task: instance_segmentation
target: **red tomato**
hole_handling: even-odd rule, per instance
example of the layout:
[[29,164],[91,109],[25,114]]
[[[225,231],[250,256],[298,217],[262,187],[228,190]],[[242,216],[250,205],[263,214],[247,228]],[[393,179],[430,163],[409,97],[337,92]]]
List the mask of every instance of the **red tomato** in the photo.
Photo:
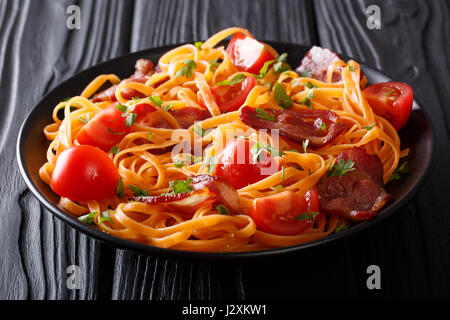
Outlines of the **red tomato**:
[[246,36],[241,33],[236,33],[230,41],[227,47],[227,52],[230,57],[233,64],[241,71],[246,71],[251,73],[258,74],[264,63],[275,58],[272,54],[268,52],[263,43],[260,42],[251,37]]
[[84,126],[76,138],[80,144],[95,146],[107,152],[111,149],[110,148],[120,142],[124,136],[130,132],[130,128],[125,126],[125,117],[123,117],[123,113],[116,108],[116,104],[101,111]]
[[[228,143],[218,157],[215,175],[223,177],[227,180],[237,189],[239,189],[256,182],[266,177],[279,171],[279,166],[275,159],[265,154],[259,162],[254,163],[250,150],[251,146],[249,141],[245,139],[235,139]],[[263,169],[268,172],[262,172]]]
[[246,77],[240,86],[236,85],[231,87],[225,86],[216,86],[211,89],[214,95],[219,108],[223,113],[234,111],[238,110],[244,103],[247,97],[251,90],[255,87],[256,81],[254,77]]
[[113,196],[119,179],[119,175],[113,162],[106,153],[95,147],[87,145],[75,146],[64,151],[58,156],[55,168],[53,172],[50,185],[54,192],[63,197],[69,198],[74,201],[82,201],[101,200]]
[[303,214],[317,212],[319,211],[319,198],[316,190],[308,190],[303,198],[291,191],[286,191],[270,196],[254,199],[250,214],[258,228],[264,232],[279,235],[299,235],[313,225],[313,219],[294,220]]
[[408,121],[412,109],[413,99],[413,91],[409,84],[397,82],[388,82],[384,83],[379,83],[371,85],[363,90],[364,95],[376,114],[384,118],[390,122],[397,131],[401,129]]

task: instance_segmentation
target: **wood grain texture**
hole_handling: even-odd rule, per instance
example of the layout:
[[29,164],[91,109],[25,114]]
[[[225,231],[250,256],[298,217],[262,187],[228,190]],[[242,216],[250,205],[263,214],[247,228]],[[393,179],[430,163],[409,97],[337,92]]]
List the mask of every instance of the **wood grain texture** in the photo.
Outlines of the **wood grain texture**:
[[[2,0],[0,4],[0,95],[2,99],[0,122],[0,176],[8,177],[0,186],[1,205],[0,224],[0,299],[245,299],[252,298],[295,299],[321,297],[450,297],[450,220],[447,214],[450,203],[450,197],[443,196],[446,182],[450,176],[449,130],[449,112],[445,107],[449,97],[450,15],[448,1],[365,1],[229,0],[95,0]],[[185,262],[145,256],[109,247],[80,234],[53,217],[33,196],[22,180],[17,168],[14,150],[19,127],[25,116],[44,94],[63,80],[90,66],[128,52],[170,44],[205,39],[218,30],[235,25],[248,28],[257,38],[307,44],[320,44],[381,69],[394,78],[411,83],[418,99],[431,111],[434,128],[438,134],[438,158],[427,182],[416,197],[395,215],[361,234],[298,255],[250,262],[220,263]],[[372,264],[380,265],[382,272],[382,291],[369,291],[366,287],[366,267]],[[66,8],[73,4],[79,5],[82,12],[82,28],[76,32],[66,29]],[[366,7],[378,3],[382,10],[382,30],[366,29]],[[77,264],[81,269],[82,285],[80,290],[68,290],[66,284],[67,278],[66,267]]]

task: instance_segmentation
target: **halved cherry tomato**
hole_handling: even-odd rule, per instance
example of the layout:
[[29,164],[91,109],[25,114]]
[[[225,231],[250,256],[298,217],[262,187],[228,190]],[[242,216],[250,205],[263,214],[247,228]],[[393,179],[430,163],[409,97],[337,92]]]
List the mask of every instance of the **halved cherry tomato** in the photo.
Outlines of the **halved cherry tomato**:
[[234,139],[228,143],[218,157],[216,166],[215,175],[223,177],[227,180],[237,189],[243,188],[279,171],[279,166],[275,159],[265,154],[263,156],[261,160],[255,163],[250,150],[251,146],[249,141],[245,139]]
[[[279,235],[295,235],[300,234],[313,225],[314,216],[312,214],[319,211],[319,200],[317,192],[315,189],[306,192],[303,198],[291,191],[286,191],[270,196],[254,199],[250,214],[258,228],[264,232]],[[310,214],[312,218],[308,218],[301,220],[294,219],[306,213]]]
[[113,162],[105,152],[95,147],[87,145],[78,145],[64,151],[58,156],[54,170],[52,174],[50,185],[54,192],[63,197],[69,198],[74,201],[82,201],[101,200],[113,196],[115,192],[119,178],[119,174]]
[[407,122],[411,113],[413,102],[413,91],[409,84],[397,82],[387,82],[383,83],[379,83],[371,85],[363,90],[364,95],[376,114],[384,118],[390,122],[397,131],[401,129]]
[[245,35],[241,33],[236,33],[230,41],[227,47],[227,52],[230,57],[233,64],[241,71],[246,71],[251,73],[258,74],[264,63],[275,58],[272,54],[268,52],[263,43],[260,42],[251,37]]
[[244,103],[247,97],[251,90],[255,87],[256,81],[254,77],[246,77],[241,85],[237,85],[229,87],[227,86],[216,86],[212,88],[212,92],[214,95],[219,108],[223,113],[234,111],[238,110]]
[[102,110],[85,125],[77,136],[76,138],[80,144],[94,146],[99,148],[106,152],[110,151],[110,148],[120,142],[124,136],[130,132],[130,127],[126,127],[124,114],[116,108],[116,104]]

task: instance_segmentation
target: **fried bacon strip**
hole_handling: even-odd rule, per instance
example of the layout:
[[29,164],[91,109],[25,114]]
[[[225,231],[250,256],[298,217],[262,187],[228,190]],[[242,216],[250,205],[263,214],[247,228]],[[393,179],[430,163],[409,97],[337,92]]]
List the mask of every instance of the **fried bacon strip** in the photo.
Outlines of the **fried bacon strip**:
[[238,193],[228,181],[221,177],[204,174],[192,177],[191,176],[192,181],[190,185],[193,190],[187,193],[180,193],[176,194],[172,192],[166,195],[133,197],[129,200],[152,204],[165,204],[175,206],[185,210],[194,209],[208,201],[215,202],[219,202],[226,206],[231,213],[238,214],[241,212],[240,201]]
[[[154,65],[152,61],[147,59],[140,59],[136,61],[135,69],[135,73],[129,78],[122,81],[122,82],[134,82],[145,83],[150,75],[154,73]],[[93,102],[112,101],[114,102],[117,101],[115,94],[116,90],[119,85],[115,85],[97,94],[93,98]],[[127,100],[131,100],[135,97],[143,98],[146,96],[136,90],[129,88],[124,88],[121,93],[123,97]]]
[[354,170],[340,176],[323,176],[317,186],[319,197],[320,211],[332,214],[336,214],[354,221],[359,221],[368,220],[376,216],[381,208],[391,199],[391,195],[386,192],[383,187],[383,169],[381,161],[377,155],[370,155],[362,148],[350,148],[342,151],[338,156],[335,163],[337,163],[341,160],[350,160],[354,162],[353,166]]
[[[268,116],[263,119],[256,109],[247,106],[240,109],[240,119],[250,126],[256,129],[260,129],[279,130],[280,134],[298,143],[301,143],[308,138],[310,147],[320,147],[325,145],[338,136],[345,128],[345,124],[339,121],[337,114],[331,111],[319,110],[286,110],[264,109]],[[266,120],[266,118],[271,118],[271,120]]]

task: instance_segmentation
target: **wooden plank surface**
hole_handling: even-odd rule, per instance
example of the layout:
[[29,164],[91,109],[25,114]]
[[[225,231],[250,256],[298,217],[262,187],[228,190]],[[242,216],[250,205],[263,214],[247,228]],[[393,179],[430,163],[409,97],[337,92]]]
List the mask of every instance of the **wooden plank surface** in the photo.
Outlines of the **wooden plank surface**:
[[[0,90],[2,101],[0,121],[0,175],[8,178],[0,185],[1,205],[0,224],[0,299],[215,299],[335,297],[450,297],[450,221],[448,211],[450,199],[445,194],[445,182],[450,178],[448,112],[444,107],[449,98],[449,4],[444,1],[388,1],[378,2],[381,9],[382,30],[366,29],[366,8],[378,1],[275,1],[135,0],[81,0],[2,0],[0,4]],[[17,168],[14,149],[19,127],[28,111],[54,86],[83,69],[126,52],[170,44],[205,39],[218,30],[235,25],[248,28],[257,38],[307,44],[320,44],[381,69],[394,78],[411,83],[418,98],[433,112],[433,125],[438,133],[438,158],[427,182],[416,197],[397,214],[359,235],[302,254],[267,261],[224,263],[190,263],[145,256],[108,247],[77,232],[52,217],[25,187]],[[367,265],[379,264],[382,271],[382,291],[368,291],[365,285]],[[70,32],[65,26],[67,7],[75,2],[82,9],[82,29]],[[66,284],[67,278],[66,267],[77,264],[81,269],[82,285],[80,290],[68,290]]]

